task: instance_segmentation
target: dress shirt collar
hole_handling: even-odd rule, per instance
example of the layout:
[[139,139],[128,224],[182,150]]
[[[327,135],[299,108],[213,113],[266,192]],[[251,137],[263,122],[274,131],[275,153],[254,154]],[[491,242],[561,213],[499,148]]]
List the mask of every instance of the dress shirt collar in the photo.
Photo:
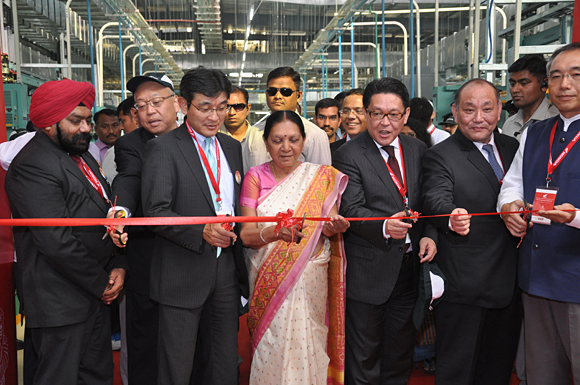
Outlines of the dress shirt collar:
[[580,119],[580,114],[576,115],[571,118],[566,118],[560,114],[560,117],[563,121],[564,122],[563,131],[566,132],[571,124],[576,121]]
[[497,149],[494,139],[494,134],[493,132],[488,143],[474,142],[473,142],[476,147],[481,151],[483,151],[483,146],[486,144],[490,144],[495,148]]
[[[400,142],[399,137],[397,137],[389,144],[394,147],[395,153],[396,155],[400,149]],[[375,144],[381,151],[383,146],[382,146],[373,139],[373,141]],[[386,151],[385,152],[386,154]]]

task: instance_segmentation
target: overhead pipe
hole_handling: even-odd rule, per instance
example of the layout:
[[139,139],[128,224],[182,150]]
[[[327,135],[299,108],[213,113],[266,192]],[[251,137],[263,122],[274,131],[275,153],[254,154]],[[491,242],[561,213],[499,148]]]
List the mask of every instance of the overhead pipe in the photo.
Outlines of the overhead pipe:
[[108,22],[101,27],[99,31],[99,37],[97,41],[97,54],[98,76],[98,105],[103,105],[103,57],[102,58],[103,53],[103,49],[102,42],[104,30],[108,27],[113,26],[118,24],[115,22]]
[[[507,28],[507,16],[505,12],[500,8],[496,6],[498,5],[494,5],[496,11],[499,12],[503,19],[502,26],[504,30]],[[506,64],[507,39],[506,41],[505,37],[503,40],[502,38],[502,64]],[[507,73],[506,71],[502,71],[502,73],[501,78],[502,78],[501,82],[502,86],[506,86],[507,84]]]
[[[140,67],[140,74],[144,75],[145,73],[143,73],[142,68],[143,70],[143,64],[150,61],[155,61],[155,58],[149,58],[142,61],[141,60]],[[146,73],[151,72],[156,72],[155,69],[154,71],[150,71],[146,72]]]
[[[134,47],[140,46],[137,44],[131,44],[126,47],[123,51],[122,57],[125,58],[128,50]],[[127,99],[127,91],[124,86],[124,80],[122,80],[122,91],[123,99]],[[123,70],[122,68],[123,79],[126,79],[126,63],[127,62],[123,61]]]
[[[381,44],[382,50],[382,73],[383,77],[386,77],[386,54],[385,33],[385,0],[381,0],[382,18],[382,40]],[[407,54],[405,51],[405,58]],[[376,14],[375,16],[375,21],[376,19]],[[405,41],[406,43],[406,38]]]
[[411,70],[410,75],[410,96],[412,99],[415,95],[415,89],[414,66],[414,43],[412,38],[414,34],[413,14],[414,0],[410,0],[409,20],[410,28],[410,37],[411,35],[410,42],[410,66]]
[[473,3],[480,0],[470,0],[469,5],[470,3],[469,10],[469,16],[468,39],[468,79],[473,79],[473,47],[474,41],[473,37],[474,25],[474,8]]
[[139,74],[142,75],[142,52],[141,45],[139,45],[139,67],[140,69]]
[[338,50],[339,70],[339,88],[340,92],[343,92],[343,83],[342,62],[342,44],[343,46],[342,39],[342,33],[338,35]]
[[119,21],[119,45],[120,61],[121,83],[121,89],[123,96],[125,93],[125,80],[124,74],[125,76],[124,54],[122,42],[122,30],[121,21]]
[[474,57],[473,62],[473,78],[479,78],[479,65],[480,59],[479,61],[480,35],[480,29],[481,13],[480,0],[475,0],[474,34],[473,47],[474,48],[473,53]]
[[351,46],[351,89],[352,89],[357,87],[357,83],[355,83],[355,72],[354,47],[354,27],[355,26],[351,25],[351,42],[350,40]]
[[415,0],[413,0],[414,7],[416,8],[417,30],[416,39],[417,37],[417,70],[416,68],[417,76],[417,97],[421,97],[421,88],[422,84],[421,77],[421,61],[420,40],[421,36],[420,27],[420,10],[419,6]]
[[72,65],[71,67],[72,61],[70,37],[70,4],[73,0],[67,0],[65,6],[66,28],[67,55],[67,61],[68,65],[67,70],[67,77],[72,80]]
[[[94,87],[96,88],[95,77],[94,53],[93,38],[93,31],[92,24],[91,9],[90,0],[87,0],[87,8],[88,16],[87,14],[89,33],[89,47],[90,51],[91,71],[91,80]],[[93,114],[96,113],[96,103],[93,103]]]
[[513,48],[514,55],[513,60],[515,63],[519,58],[520,45],[521,31],[521,22],[522,4],[522,0],[516,0],[516,12],[515,16],[514,39],[514,44]]
[[20,83],[22,82],[21,64],[20,49],[20,39],[18,21],[17,3],[16,0],[12,0],[13,23],[14,33],[14,46],[17,76],[17,82]]
[[[374,48],[376,53],[377,60],[380,56],[379,48],[376,44],[368,42],[355,42],[354,45],[357,46],[370,46]],[[379,74],[380,72],[380,67],[377,62],[377,66],[376,68]],[[332,46],[339,46],[339,43],[331,43]],[[352,43],[340,43],[340,45],[349,45]],[[360,24],[356,23],[355,22],[355,26]]]
[[434,69],[434,87],[439,87],[439,54],[440,56],[439,47],[439,0],[435,0],[435,20],[434,43],[434,50],[435,54]]

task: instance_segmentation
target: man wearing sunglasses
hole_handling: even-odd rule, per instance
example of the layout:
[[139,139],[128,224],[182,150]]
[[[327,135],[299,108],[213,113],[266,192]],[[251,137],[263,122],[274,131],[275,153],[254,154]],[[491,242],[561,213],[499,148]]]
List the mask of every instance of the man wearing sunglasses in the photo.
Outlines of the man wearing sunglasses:
[[232,85],[232,92],[227,101],[229,109],[226,115],[223,125],[219,131],[230,136],[242,143],[246,138],[250,130],[255,129],[256,128],[250,125],[247,119],[251,106],[248,102],[249,100],[249,95],[246,89]]
[[[302,96],[300,89],[300,76],[298,72],[291,67],[279,67],[270,72],[267,79],[266,100],[271,112],[286,110],[295,111]],[[331,157],[328,139],[327,135],[318,126],[302,117],[306,134],[304,150],[299,158],[299,160],[322,165],[331,165]],[[263,133],[265,125],[265,119],[256,125],[257,129],[251,132],[247,135],[247,139],[242,145],[242,152],[245,173],[250,168],[264,163],[271,160],[271,158],[267,151],[263,138]]]

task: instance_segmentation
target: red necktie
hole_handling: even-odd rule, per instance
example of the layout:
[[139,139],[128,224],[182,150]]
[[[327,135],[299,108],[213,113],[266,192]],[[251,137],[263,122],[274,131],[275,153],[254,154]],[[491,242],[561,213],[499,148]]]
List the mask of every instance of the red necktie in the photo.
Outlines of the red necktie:
[[394,151],[394,146],[390,145],[386,146],[381,147],[387,152],[389,156],[387,162],[393,173],[397,178],[399,182],[403,185],[403,181],[402,176],[400,170],[399,164],[395,156]]

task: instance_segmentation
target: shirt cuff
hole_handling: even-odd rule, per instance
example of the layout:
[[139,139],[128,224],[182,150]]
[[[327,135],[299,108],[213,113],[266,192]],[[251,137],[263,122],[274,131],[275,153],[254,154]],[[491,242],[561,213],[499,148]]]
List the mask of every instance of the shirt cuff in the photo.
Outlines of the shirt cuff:
[[569,226],[580,229],[580,214],[579,216],[577,211],[576,214],[574,218],[571,222],[567,224]]
[[392,237],[386,232],[386,227],[388,219],[386,219],[383,224],[383,235],[385,239],[388,239]]
[[451,217],[450,218],[449,216],[448,227],[451,231],[455,231],[453,228],[453,227],[451,223]]

